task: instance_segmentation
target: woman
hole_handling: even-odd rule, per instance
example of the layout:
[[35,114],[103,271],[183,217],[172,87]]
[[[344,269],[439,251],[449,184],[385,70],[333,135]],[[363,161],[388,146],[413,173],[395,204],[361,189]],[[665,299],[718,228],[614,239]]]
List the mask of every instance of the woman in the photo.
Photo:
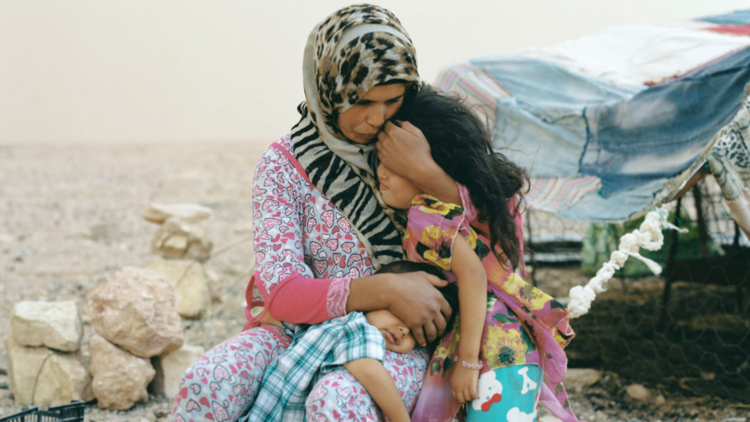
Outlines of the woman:
[[[462,203],[458,185],[432,161],[428,144],[419,130],[408,125],[403,129],[386,122],[419,87],[415,50],[409,37],[394,14],[377,6],[357,5],[338,10],[314,28],[305,47],[303,72],[306,101],[297,109],[303,116],[290,135],[281,138],[264,153],[256,168],[253,195],[256,273],[248,287],[247,329],[208,352],[187,370],[175,400],[174,421],[206,420],[235,421],[252,405],[267,365],[286,349],[297,324],[314,324],[358,310],[388,309],[408,325],[421,345],[443,333],[451,308],[434,286],[444,286],[446,282],[424,272],[403,274],[372,274],[382,265],[405,258],[401,243],[402,220],[382,202],[374,176],[377,143],[383,161],[391,168],[397,168],[424,191],[447,202]],[[354,378],[337,372],[339,379],[319,381],[337,383],[336,392],[343,399],[320,410],[312,399],[307,402],[312,412],[333,419],[377,414],[374,404]],[[383,363],[395,378],[408,408],[412,407],[425,373],[427,358],[421,348],[405,355],[388,352]]]

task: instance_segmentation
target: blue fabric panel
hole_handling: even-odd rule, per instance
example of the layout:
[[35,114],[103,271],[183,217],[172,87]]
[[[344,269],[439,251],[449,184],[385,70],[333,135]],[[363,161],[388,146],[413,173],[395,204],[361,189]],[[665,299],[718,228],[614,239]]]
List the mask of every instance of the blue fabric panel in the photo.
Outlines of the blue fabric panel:
[[662,188],[667,179],[656,179],[631,189],[619,191],[606,198],[595,193],[587,195],[567,209],[556,213],[560,217],[578,221],[591,222],[623,222],[631,215],[648,207],[652,203],[653,195]]
[[741,10],[726,14],[705,17],[696,20],[703,21],[717,24],[732,25],[739,25],[750,24],[750,8],[745,10]]
[[630,100],[587,107],[584,113],[588,129],[588,141],[581,159],[580,173],[599,176],[602,180],[601,196],[607,197],[620,190],[633,188],[649,181],[673,176],[690,166],[716,133],[731,120],[738,110],[750,77],[750,48],[746,48],[687,77],[650,88],[637,94]]
[[497,120],[493,133],[494,147],[510,156],[514,161],[526,168],[536,177],[558,177],[575,176],[579,174],[579,160],[586,142],[586,124],[583,113],[587,106],[627,100],[644,88],[640,87],[619,87],[610,83],[581,75],[553,64],[520,56],[496,56],[472,61],[473,64],[485,70],[508,90],[513,96],[500,98],[497,107]]

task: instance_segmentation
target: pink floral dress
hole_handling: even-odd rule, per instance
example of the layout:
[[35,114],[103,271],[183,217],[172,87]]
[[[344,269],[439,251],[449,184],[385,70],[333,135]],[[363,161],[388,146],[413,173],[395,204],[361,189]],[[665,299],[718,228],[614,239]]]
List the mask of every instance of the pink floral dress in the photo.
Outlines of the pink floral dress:
[[[480,358],[484,365],[480,375],[497,368],[531,364],[538,365],[543,375],[543,381],[537,397],[553,414],[564,421],[578,421],[569,406],[566,391],[562,385],[568,361],[563,350],[574,334],[568,323],[569,314],[565,307],[545,293],[527,283],[517,274],[504,265],[489,248],[489,240],[469,225],[463,208],[457,205],[444,203],[428,195],[420,195],[415,198],[409,211],[404,246],[409,260],[433,264],[445,270],[449,281],[456,282],[455,276],[451,273],[452,247],[455,236],[462,235],[481,259],[488,278],[488,298],[486,320],[481,342]],[[450,421],[459,410],[460,404],[451,397],[450,378],[457,359],[457,346],[460,335],[460,318],[457,318],[453,328],[444,335],[429,364],[427,376],[412,417],[414,421]],[[532,409],[519,409],[528,414],[536,411]],[[518,216],[517,223],[519,228],[522,221]],[[536,407],[536,400],[532,400],[532,406]]]

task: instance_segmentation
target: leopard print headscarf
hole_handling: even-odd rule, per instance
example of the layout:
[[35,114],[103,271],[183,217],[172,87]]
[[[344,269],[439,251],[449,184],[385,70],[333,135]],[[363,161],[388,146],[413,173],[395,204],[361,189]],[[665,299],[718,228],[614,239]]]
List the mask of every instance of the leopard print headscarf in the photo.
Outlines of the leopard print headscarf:
[[354,5],[336,11],[314,28],[308,39],[304,55],[303,72],[306,101],[298,107],[302,119],[292,128],[292,147],[295,157],[305,169],[312,183],[341,210],[367,249],[376,269],[392,261],[404,259],[401,237],[403,230],[403,220],[383,202],[377,187],[375,172],[377,153],[374,142],[366,145],[355,143],[345,138],[337,126],[338,115],[350,108],[370,89],[393,80],[406,82],[408,91],[417,90],[420,83],[417,70],[416,53],[410,38],[396,17],[386,9],[371,5]]

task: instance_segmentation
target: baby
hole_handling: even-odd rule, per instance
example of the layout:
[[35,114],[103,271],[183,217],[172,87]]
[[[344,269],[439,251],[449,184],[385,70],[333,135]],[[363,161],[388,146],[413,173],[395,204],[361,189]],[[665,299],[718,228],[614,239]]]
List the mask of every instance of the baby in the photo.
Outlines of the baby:
[[[265,374],[259,394],[248,414],[242,417],[241,421],[261,421],[302,420],[305,416],[305,400],[319,377],[343,366],[359,381],[391,422],[410,421],[409,415],[391,375],[382,363],[386,349],[404,355],[416,347],[416,340],[407,325],[388,310],[382,309],[364,313],[356,312],[315,325],[296,335],[292,343],[285,353],[272,362]],[[400,273],[424,271],[444,279],[442,272],[433,265],[404,261],[399,261],[381,267],[378,273]],[[456,285],[450,285],[439,289],[453,310],[448,326],[452,324],[458,308],[458,297]],[[439,339],[427,346],[433,351]]]

